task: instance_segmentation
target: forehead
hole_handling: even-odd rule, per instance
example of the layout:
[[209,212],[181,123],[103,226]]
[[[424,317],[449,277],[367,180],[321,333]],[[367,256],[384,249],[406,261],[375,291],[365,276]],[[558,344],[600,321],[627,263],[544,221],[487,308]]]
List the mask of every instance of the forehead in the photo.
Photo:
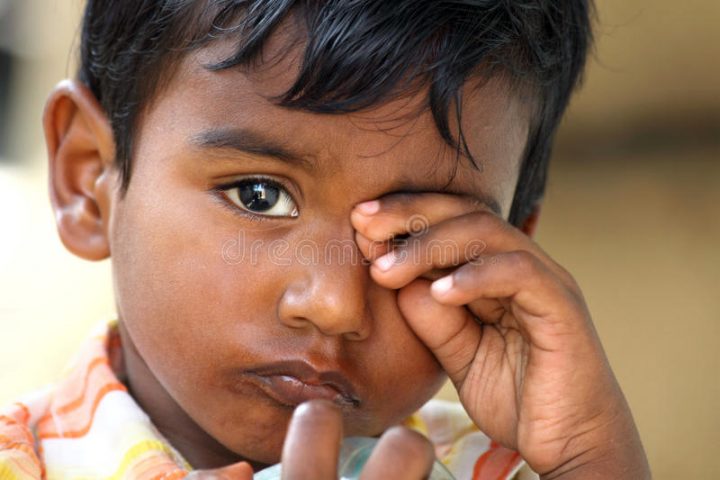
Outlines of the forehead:
[[[141,117],[139,136],[147,138],[146,129],[173,132],[173,143],[181,142],[189,148],[213,148],[212,141],[203,144],[202,140],[232,137],[240,142],[250,134],[299,158],[314,180],[335,181],[344,188],[349,201],[361,201],[395,191],[443,191],[469,195],[495,203],[503,216],[508,216],[528,132],[528,110],[496,79],[466,86],[462,108],[464,136],[479,168],[461,156],[441,138],[427,104],[427,92],[424,88],[361,111],[344,114],[323,114],[285,108],[277,105],[277,100],[295,81],[301,54],[300,48],[289,48],[288,33],[281,29],[265,46],[262,64],[213,72],[208,66],[223,60],[232,53],[232,42],[219,42],[186,56],[174,71],[172,77]],[[454,135],[458,129],[451,110],[450,121]]]

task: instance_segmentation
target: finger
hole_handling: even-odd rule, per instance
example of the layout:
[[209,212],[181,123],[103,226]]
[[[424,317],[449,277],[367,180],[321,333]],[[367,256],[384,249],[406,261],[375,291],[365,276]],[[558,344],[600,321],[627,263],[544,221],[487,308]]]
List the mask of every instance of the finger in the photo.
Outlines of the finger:
[[435,225],[422,235],[409,237],[404,243],[373,262],[370,269],[373,280],[387,288],[400,288],[416,278],[431,270],[455,267],[468,262],[477,261],[480,256],[504,251],[525,250],[532,253],[563,281],[569,289],[579,292],[579,288],[567,271],[560,266],[536,244],[521,232],[494,215],[484,212],[474,212],[447,220]]
[[373,241],[356,231],[355,236],[356,243],[364,258],[371,262],[389,252],[394,247],[391,241]]
[[468,263],[442,279],[433,282],[431,289],[432,296],[440,303],[457,306],[481,299],[510,299],[514,315],[520,328],[536,339],[539,332],[550,328],[553,334],[576,333],[578,328],[587,328],[586,323],[578,324],[574,319],[590,317],[584,310],[584,303],[571,292],[538,258],[526,251],[502,252],[493,256],[492,260],[477,264]]
[[296,480],[335,480],[337,476],[337,467],[343,428],[340,410],[333,403],[326,401],[312,401],[300,405],[295,411],[290,423],[282,454],[282,478]]
[[253,480],[253,471],[251,466],[245,462],[241,462],[230,466],[218,469],[203,471],[193,471],[184,478],[188,480]]
[[386,196],[374,201],[358,205],[351,214],[351,221],[355,229],[371,240],[376,241],[383,241],[399,234],[420,232],[435,224],[451,218],[475,211],[485,210],[490,212],[490,208],[471,196],[429,192],[427,193],[396,194]]
[[[358,232],[356,232],[356,242],[365,259],[370,263],[380,257],[381,257],[391,251],[393,246],[392,242],[375,242],[371,241]],[[451,273],[453,269],[449,268],[439,268],[428,271],[422,274],[421,277],[430,280],[435,280],[443,277]]]
[[396,244],[395,248],[383,256],[374,260],[369,270],[374,280],[387,288],[401,288],[416,278],[432,270],[453,268],[472,260],[483,254],[488,248],[488,240],[497,250],[505,247],[514,240],[505,238],[502,223],[493,220],[491,214],[474,212],[438,223],[422,234],[411,236]]
[[494,324],[500,322],[508,312],[508,307],[506,302],[501,299],[494,299],[478,298],[466,304],[465,306],[479,322],[486,324]]
[[450,378],[456,386],[462,384],[472,363],[482,338],[482,330],[468,310],[462,306],[444,304],[437,301],[431,294],[431,282],[424,280],[417,280],[398,291],[397,304],[407,323],[420,340],[430,349]]
[[374,449],[360,476],[360,480],[397,479],[417,480],[427,478],[431,471],[435,458],[435,454],[431,443],[419,433],[402,427],[394,427],[385,432]]

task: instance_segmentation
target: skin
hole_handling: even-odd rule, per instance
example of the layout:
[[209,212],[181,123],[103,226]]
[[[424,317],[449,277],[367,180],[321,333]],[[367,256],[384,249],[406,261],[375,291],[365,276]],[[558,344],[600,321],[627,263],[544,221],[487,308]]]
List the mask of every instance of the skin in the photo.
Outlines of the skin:
[[[224,56],[227,48],[219,44],[188,56],[141,116],[135,141],[132,178],[126,196],[120,196],[112,133],[102,109],[87,89],[74,81],[61,84],[50,97],[44,119],[50,160],[51,194],[61,238],[69,250],[86,259],[111,258],[125,363],[118,373],[163,434],[198,469],[193,478],[250,478],[251,470],[283,460],[289,478],[334,478],[337,440],[344,435],[383,436],[363,478],[380,478],[394,465],[407,465],[407,471],[392,478],[423,478],[433,455],[427,441],[406,430],[391,428],[431,398],[449,375],[469,415],[490,437],[519,452],[543,478],[646,478],[649,471],[631,414],[606,360],[577,283],[530,239],[535,217],[521,230],[506,224],[528,129],[528,108],[509,96],[499,81],[469,89],[463,107],[470,149],[483,165],[475,170],[440,139],[429,112],[422,111],[423,92],[357,114],[329,116],[282,109],[266,99],[291,84],[296,65],[293,55],[253,72],[210,72],[201,65]],[[293,411],[251,387],[233,388],[233,372],[290,355],[343,371],[357,390],[361,406],[341,409],[322,401],[297,409],[286,438]],[[214,188],[257,173],[284,183],[298,211],[295,217],[252,217]],[[203,131],[249,128],[307,161],[310,169],[263,155],[197,145]],[[343,262],[333,257],[307,263],[291,253],[305,241],[322,248],[332,241],[348,242],[363,261]],[[427,223],[401,247],[421,253],[384,271],[381,266],[391,235],[405,233],[418,214]],[[450,239],[463,253],[470,240],[483,240],[478,259],[452,258],[432,248],[432,239]],[[239,241],[258,246],[256,261],[229,259],[222,249]],[[268,257],[272,243],[281,241],[289,247],[282,266]],[[442,292],[443,280],[430,281],[452,271],[453,287]]]

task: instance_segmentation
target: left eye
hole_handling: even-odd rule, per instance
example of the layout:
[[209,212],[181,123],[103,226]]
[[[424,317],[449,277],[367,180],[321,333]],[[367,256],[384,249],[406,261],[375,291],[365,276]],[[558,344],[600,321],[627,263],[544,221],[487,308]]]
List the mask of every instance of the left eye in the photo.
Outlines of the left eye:
[[256,178],[244,179],[222,188],[227,198],[240,208],[254,214],[278,217],[298,217],[298,212],[296,204],[286,189],[276,182],[268,179]]

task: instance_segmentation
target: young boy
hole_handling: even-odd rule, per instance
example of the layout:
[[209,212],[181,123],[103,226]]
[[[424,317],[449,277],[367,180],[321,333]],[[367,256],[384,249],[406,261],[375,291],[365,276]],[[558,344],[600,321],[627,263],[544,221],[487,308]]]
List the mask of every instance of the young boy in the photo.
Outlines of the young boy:
[[[642,479],[651,476],[632,416],[605,357],[581,293],[573,277],[530,240],[537,222],[553,134],[583,67],[590,36],[590,6],[585,1],[289,0],[88,0],[82,30],[79,79],[61,83],[50,96],[44,118],[50,165],[50,190],[60,235],[68,250],[87,260],[112,259],[118,321],[94,336],[67,377],[45,393],[9,407],[0,423],[0,477],[5,478],[248,478],[266,466],[282,461],[284,479],[336,479],[338,448],[342,436],[379,436],[362,478],[425,478],[437,454],[458,478],[522,478],[531,469],[545,479]],[[464,410],[431,399],[448,376],[457,390]]]

